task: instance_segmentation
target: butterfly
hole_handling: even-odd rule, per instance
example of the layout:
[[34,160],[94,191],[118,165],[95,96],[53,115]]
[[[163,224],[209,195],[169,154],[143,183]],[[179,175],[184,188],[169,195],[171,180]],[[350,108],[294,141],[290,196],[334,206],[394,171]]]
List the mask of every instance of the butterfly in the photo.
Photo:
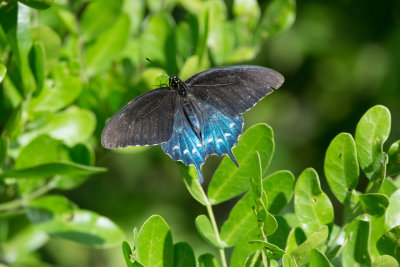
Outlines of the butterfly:
[[266,67],[247,65],[212,68],[196,74],[183,82],[175,74],[169,78],[169,86],[158,88],[145,93],[129,102],[110,119],[103,130],[101,138],[102,147],[109,149],[130,146],[143,146],[161,144],[163,150],[175,161],[181,161],[186,165],[194,165],[198,174],[200,182],[204,182],[201,167],[207,157],[213,154],[220,156],[227,154],[237,166],[239,166],[232,152],[232,148],[236,145],[243,130],[243,119],[241,114],[251,108],[263,98],[277,89],[284,83],[284,77],[279,73]]

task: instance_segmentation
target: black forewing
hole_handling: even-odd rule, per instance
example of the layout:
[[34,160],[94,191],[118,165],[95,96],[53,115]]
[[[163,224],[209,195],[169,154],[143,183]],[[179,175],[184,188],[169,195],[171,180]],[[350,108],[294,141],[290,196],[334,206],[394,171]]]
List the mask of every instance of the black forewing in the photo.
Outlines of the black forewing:
[[185,82],[188,88],[188,94],[211,104],[224,114],[232,118],[241,114],[252,107],[264,97],[280,87],[284,81],[284,77],[280,73],[268,68],[257,66],[233,66],[214,68],[201,72],[191,77]]
[[132,100],[113,116],[108,122],[103,130],[101,140],[103,147],[108,148],[113,148],[129,146],[144,145],[150,145],[159,144],[167,141],[172,137],[176,97],[175,92],[167,87],[163,87],[148,92]]

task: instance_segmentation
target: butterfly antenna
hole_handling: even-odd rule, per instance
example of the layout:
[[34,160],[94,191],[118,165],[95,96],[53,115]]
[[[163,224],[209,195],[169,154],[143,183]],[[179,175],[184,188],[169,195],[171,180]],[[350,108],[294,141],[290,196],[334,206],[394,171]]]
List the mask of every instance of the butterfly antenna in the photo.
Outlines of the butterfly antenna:
[[[188,60],[191,56],[194,50],[194,47],[192,47],[187,58],[186,59],[183,65],[184,66],[187,62]],[[179,70],[178,75],[179,76],[181,70]]]

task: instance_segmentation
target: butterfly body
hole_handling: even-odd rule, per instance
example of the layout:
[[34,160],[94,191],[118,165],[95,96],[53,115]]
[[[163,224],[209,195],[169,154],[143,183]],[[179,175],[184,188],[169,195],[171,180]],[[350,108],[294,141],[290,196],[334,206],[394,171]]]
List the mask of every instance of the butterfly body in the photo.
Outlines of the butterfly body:
[[243,119],[241,114],[253,106],[266,95],[273,92],[273,88],[278,89],[283,82],[283,76],[273,70],[257,66],[231,66],[212,69],[198,73],[184,82],[174,75],[169,78],[169,87],[164,87],[152,90],[131,101],[112,117],[104,129],[102,135],[102,145],[107,148],[112,148],[136,145],[148,145],[161,144],[162,148],[174,160],[181,161],[186,165],[194,165],[198,172],[200,181],[202,181],[201,166],[207,157],[213,154],[220,156],[227,154],[237,166],[238,164],[232,152],[232,148],[236,145],[243,128]]

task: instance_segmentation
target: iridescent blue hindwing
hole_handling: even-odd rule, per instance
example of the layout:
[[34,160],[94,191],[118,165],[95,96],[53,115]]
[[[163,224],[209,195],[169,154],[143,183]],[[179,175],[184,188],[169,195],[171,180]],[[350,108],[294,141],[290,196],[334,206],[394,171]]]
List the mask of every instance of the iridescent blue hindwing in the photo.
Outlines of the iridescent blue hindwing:
[[[200,182],[203,181],[201,166],[205,161],[206,157],[213,154],[220,156],[227,153],[237,166],[238,164],[232,153],[232,149],[237,143],[238,138],[242,132],[243,123],[243,119],[240,115],[234,118],[230,118],[224,115],[212,106],[206,103],[199,103],[198,107],[201,112],[202,120],[201,131],[201,141],[197,136],[186,117],[182,107],[178,106],[175,113],[173,133],[171,139],[167,142],[162,144],[163,149],[172,159],[181,161],[186,165],[194,165],[198,173]],[[193,114],[189,114],[188,118],[193,118]]]

